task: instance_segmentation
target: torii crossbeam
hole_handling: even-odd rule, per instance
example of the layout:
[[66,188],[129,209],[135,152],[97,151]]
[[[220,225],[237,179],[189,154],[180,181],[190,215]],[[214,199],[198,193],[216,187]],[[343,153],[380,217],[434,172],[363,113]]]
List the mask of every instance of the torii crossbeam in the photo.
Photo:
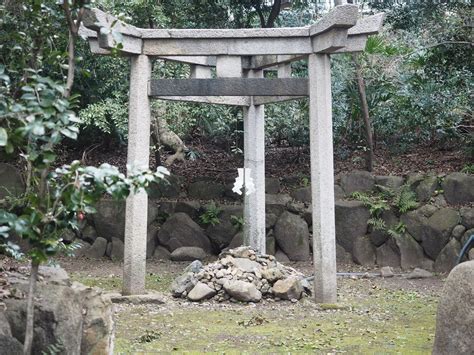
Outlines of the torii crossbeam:
[[[264,104],[309,96],[311,175],[314,266],[315,270],[314,287],[315,301],[323,303],[337,302],[335,238],[334,185],[330,54],[364,51],[367,35],[377,33],[382,25],[383,13],[358,20],[358,7],[354,5],[342,5],[335,8],[312,26],[295,28],[233,29],[141,29],[124,23],[95,8],[86,13],[80,34],[88,39],[92,53],[106,55],[119,48],[122,55],[131,57],[129,112],[128,165],[136,167],[149,167],[150,98],[243,106],[244,112],[244,142],[245,168],[249,168],[257,191],[244,198],[244,243],[265,254],[265,182],[264,159]],[[129,196],[126,202],[126,209],[123,294],[139,294],[145,292],[147,216],[147,196],[144,191]],[[151,79],[151,62],[154,58],[191,64],[191,79]],[[291,78],[290,62],[303,59],[308,60],[308,78]],[[263,70],[275,67],[278,71],[278,79],[263,78]],[[212,78],[211,67],[216,67],[216,78]]]

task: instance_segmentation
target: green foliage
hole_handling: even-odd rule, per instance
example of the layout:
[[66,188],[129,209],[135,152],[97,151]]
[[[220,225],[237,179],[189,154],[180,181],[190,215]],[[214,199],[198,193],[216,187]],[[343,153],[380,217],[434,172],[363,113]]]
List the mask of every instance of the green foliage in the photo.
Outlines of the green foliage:
[[368,225],[373,226],[371,227],[375,230],[384,231],[386,228],[386,224],[384,220],[380,218],[376,217],[373,217],[368,220]]
[[210,225],[209,224],[214,226],[220,223],[219,214],[220,214],[222,210],[214,203],[209,203],[205,208],[205,212],[200,215],[199,218],[202,224],[206,225]]
[[243,230],[244,223],[244,219],[243,217],[239,217],[234,215],[231,215],[230,219],[233,226],[235,226],[239,232],[240,231]]
[[387,232],[391,237],[395,237],[404,234],[406,231],[406,225],[402,222],[400,221],[399,223],[392,228],[388,229]]
[[474,174],[474,164],[467,164],[462,168],[461,172],[469,174]]
[[379,195],[370,195],[365,193],[359,192],[354,192],[351,197],[362,202],[369,210],[371,216],[375,218],[379,218],[383,212],[390,209],[390,206],[387,200],[383,199],[383,197]]
[[394,203],[395,206],[401,215],[411,210],[416,209],[419,205],[417,201],[416,194],[410,189],[409,185],[405,185],[400,188],[400,190],[395,194]]

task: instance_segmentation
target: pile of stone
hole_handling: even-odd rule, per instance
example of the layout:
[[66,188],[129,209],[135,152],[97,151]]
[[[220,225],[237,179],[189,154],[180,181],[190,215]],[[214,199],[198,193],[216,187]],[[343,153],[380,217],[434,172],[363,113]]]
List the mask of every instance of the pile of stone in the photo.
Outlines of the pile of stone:
[[191,301],[200,301],[212,298],[219,302],[227,301],[234,302],[258,302],[263,299],[288,300],[295,302],[305,295],[310,293],[310,286],[303,274],[290,267],[284,265],[276,261],[273,255],[259,255],[252,249],[248,247],[240,247],[220,253],[218,260],[205,266],[198,260],[192,262],[173,283],[171,289],[174,297],[185,298]]

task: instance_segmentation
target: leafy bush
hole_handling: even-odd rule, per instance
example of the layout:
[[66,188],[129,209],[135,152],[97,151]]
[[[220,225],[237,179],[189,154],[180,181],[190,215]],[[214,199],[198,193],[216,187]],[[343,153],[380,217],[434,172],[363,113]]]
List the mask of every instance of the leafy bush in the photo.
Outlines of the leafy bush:
[[215,225],[220,223],[219,214],[221,213],[221,209],[214,203],[211,203],[205,207],[205,212],[201,214],[199,218],[201,222],[205,225],[209,225],[210,224],[214,226]]

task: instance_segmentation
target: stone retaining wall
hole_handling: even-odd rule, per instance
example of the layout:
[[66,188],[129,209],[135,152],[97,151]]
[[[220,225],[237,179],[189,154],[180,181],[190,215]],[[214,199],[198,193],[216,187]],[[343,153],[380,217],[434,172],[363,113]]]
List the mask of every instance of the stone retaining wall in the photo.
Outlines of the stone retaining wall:
[[[337,256],[339,262],[354,262],[364,265],[392,266],[407,269],[418,267],[447,273],[453,266],[462,246],[470,235],[474,234],[474,176],[455,172],[447,175],[427,175],[413,174],[406,177],[390,176],[375,176],[363,171],[355,171],[337,178],[335,187]],[[147,256],[165,259],[180,260],[198,259],[208,254],[218,254],[222,249],[242,245],[241,225],[243,214],[242,198],[232,192],[232,181],[226,184],[213,181],[208,178],[197,178],[187,186],[182,179],[172,175],[167,184],[162,183],[154,187],[148,205],[148,237]],[[280,261],[291,260],[296,261],[309,260],[311,251],[311,196],[308,178],[289,177],[284,179],[268,178],[266,182],[266,207],[267,253],[275,255]],[[88,216],[80,231],[75,235],[68,233],[63,238],[69,242],[78,237],[83,245],[77,252],[92,258],[109,257],[120,260],[123,256],[124,220],[125,204],[105,199],[99,205],[97,214]],[[387,191],[396,195],[402,189],[414,192],[418,206],[403,213],[392,202],[390,208],[379,213],[378,220],[382,220],[386,228],[378,229],[373,227],[374,213],[369,211],[371,205],[354,198],[354,191],[373,198],[382,198]],[[218,224],[204,224],[200,217],[208,210],[209,204],[215,202],[219,209]]]

